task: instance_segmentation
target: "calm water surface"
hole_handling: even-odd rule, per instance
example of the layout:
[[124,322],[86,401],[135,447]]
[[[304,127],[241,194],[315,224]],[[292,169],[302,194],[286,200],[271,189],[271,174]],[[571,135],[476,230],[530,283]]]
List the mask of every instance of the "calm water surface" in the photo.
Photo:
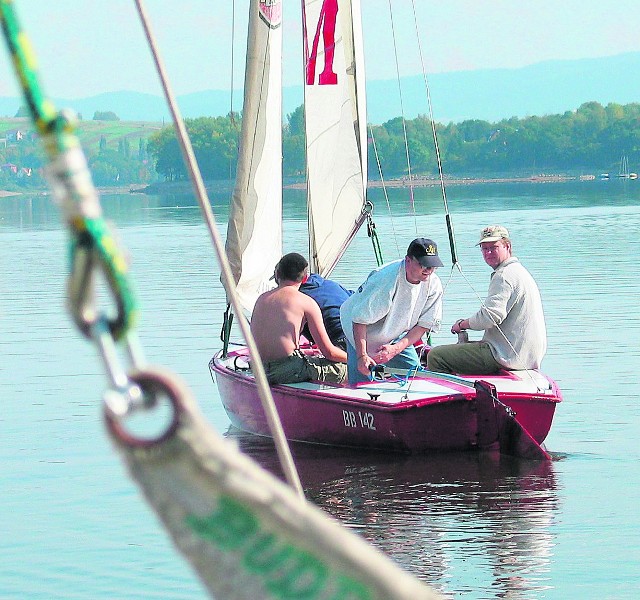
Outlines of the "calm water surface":
[[[640,247],[640,182],[612,182],[452,187],[448,192],[463,273],[439,269],[446,287],[445,324],[470,314],[486,291],[489,272],[474,244],[481,227],[499,221],[512,231],[515,252],[535,276],[543,294],[549,333],[549,349],[542,368],[560,383],[564,396],[546,444],[555,457],[552,464],[542,465],[472,453],[417,458],[294,446],[293,453],[308,497],[450,598],[637,598],[640,575],[640,405],[638,391],[640,285],[636,271]],[[0,460],[0,599],[206,598],[206,594],[136,490],[106,438],[99,414],[105,376],[93,348],[73,330],[63,306],[67,237],[48,198],[0,198],[0,355]],[[105,212],[116,224],[130,255],[142,310],[140,333],[147,358],[180,374],[191,387],[216,431],[236,438],[241,447],[271,471],[279,472],[270,442],[228,431],[228,423],[206,365],[218,346],[224,301],[216,260],[195,202],[189,198],[163,198],[130,195],[102,197]],[[407,191],[393,191],[389,215],[381,191],[372,190],[385,260],[398,258],[416,233],[436,239],[447,264],[446,234],[438,190],[416,190],[414,220]],[[348,286],[356,287],[374,265],[370,241],[363,233],[352,246],[334,276]],[[305,251],[302,195],[292,191],[286,198],[285,251]],[[211,195],[220,225],[227,223],[227,191]],[[451,342],[446,325],[434,343]]]

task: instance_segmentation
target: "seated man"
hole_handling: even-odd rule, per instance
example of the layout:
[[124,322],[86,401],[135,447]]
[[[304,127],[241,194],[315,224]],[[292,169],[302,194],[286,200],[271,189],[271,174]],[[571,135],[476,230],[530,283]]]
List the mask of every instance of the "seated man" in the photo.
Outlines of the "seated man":
[[[353,292],[334,281],[324,278],[317,274],[312,274],[300,287],[300,291],[314,299],[320,307],[324,324],[330,339],[333,344],[346,351],[346,340],[340,319],[340,308],[342,304]],[[308,324],[304,324],[303,335],[312,342],[316,341],[310,332]]]
[[[251,320],[251,330],[263,362],[269,384],[292,383],[314,380],[333,383],[343,383],[346,378],[346,352],[332,344],[325,328],[319,306],[313,299],[299,291],[300,286],[307,277],[308,264],[305,258],[297,253],[291,253],[282,257],[276,266],[274,276],[278,288],[263,293],[256,301]],[[306,356],[299,349],[300,334],[305,321],[308,325],[311,333],[324,358]]]
[[368,380],[371,367],[383,363],[395,369],[416,369],[421,366],[414,344],[431,331],[437,332],[441,321],[443,287],[435,271],[443,264],[439,258],[436,243],[429,238],[417,238],[410,243],[405,258],[386,264],[371,272],[367,279],[351,297],[341,307],[341,321],[348,340],[348,377],[350,386]]
[[546,329],[542,302],[538,286],[529,272],[512,253],[512,243],[507,229],[499,225],[491,225],[482,230],[479,245],[485,262],[493,269],[487,297],[478,311],[469,318],[458,319],[451,329],[454,334],[467,330],[485,331],[482,340],[478,342],[444,345],[432,348],[427,356],[428,369],[436,372],[482,375],[493,374],[503,369],[515,370],[538,369],[546,351],[547,343]]

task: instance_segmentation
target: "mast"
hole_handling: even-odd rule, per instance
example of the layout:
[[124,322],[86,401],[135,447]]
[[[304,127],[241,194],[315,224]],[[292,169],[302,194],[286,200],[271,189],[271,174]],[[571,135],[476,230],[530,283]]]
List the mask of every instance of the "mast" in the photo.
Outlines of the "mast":
[[235,188],[232,197],[225,248],[237,286],[237,291],[244,309],[251,313],[258,295],[270,288],[269,280],[282,253],[282,108],[281,97],[282,27],[282,0],[250,0],[249,18],[242,126]]

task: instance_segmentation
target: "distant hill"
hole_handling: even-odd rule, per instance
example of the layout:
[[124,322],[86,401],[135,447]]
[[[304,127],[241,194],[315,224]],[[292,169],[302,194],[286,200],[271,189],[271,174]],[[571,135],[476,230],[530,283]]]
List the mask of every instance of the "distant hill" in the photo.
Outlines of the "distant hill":
[[[497,121],[503,118],[562,113],[568,110],[574,110],[584,102],[595,101],[605,105],[610,102],[625,104],[640,101],[640,51],[603,58],[549,61],[517,69],[501,69],[440,73],[429,76],[435,120],[441,122],[460,121],[470,119]],[[74,108],[86,120],[91,119],[95,111],[113,111],[124,121],[169,121],[169,114],[163,98],[143,93],[120,91],[82,99],[54,99],[57,106]],[[208,90],[178,97],[182,116],[189,117],[226,115],[230,109],[230,93],[222,90]],[[369,81],[367,90],[369,123],[380,124],[399,115],[399,104],[395,98],[396,83],[391,81]],[[428,113],[422,76],[402,78],[403,98],[406,118]],[[302,91],[299,86],[284,89],[284,115],[290,113],[302,103]],[[16,98],[0,98],[0,116],[14,117],[21,103]],[[234,110],[239,111],[242,103],[241,91],[234,91]]]
[[[133,152],[137,152],[140,139],[146,140],[153,133],[161,128],[161,122],[122,121],[96,121],[85,119],[77,126],[76,133],[83,147],[94,152],[98,150],[101,138],[104,137],[111,149],[116,149],[120,140],[128,139]],[[4,136],[9,131],[17,129],[24,130],[33,129],[29,118],[16,118],[18,119],[0,117],[0,137]]]

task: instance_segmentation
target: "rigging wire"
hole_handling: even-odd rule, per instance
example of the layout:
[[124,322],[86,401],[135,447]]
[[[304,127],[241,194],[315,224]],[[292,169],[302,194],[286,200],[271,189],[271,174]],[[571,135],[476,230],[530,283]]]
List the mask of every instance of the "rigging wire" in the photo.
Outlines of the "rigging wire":
[[[441,155],[438,140],[433,113],[433,109],[429,84],[424,59],[415,4],[415,0],[411,0],[416,36],[425,88],[429,115],[429,120],[431,125],[442,197],[444,206],[447,229],[451,253],[452,267],[447,285],[443,291],[443,295],[451,279],[453,273],[453,269],[456,268],[479,300],[482,308],[487,309],[484,300],[478,293],[464,273],[457,258],[452,218],[449,209],[443,172]],[[487,311],[492,321],[515,355],[519,359],[518,353],[513,346],[492,315]],[[525,369],[532,382],[539,388],[530,372],[530,369]]]
[[[110,386],[103,396],[105,409],[125,415],[130,408],[137,407],[143,395],[139,386],[133,382],[120,362],[115,342],[125,341],[131,369],[141,372],[145,369],[145,360],[134,329],[139,312],[125,253],[103,216],[98,193],[92,181],[85,156],[76,133],[76,119],[67,111],[56,112],[55,107],[41,87],[36,58],[29,39],[22,28],[12,3],[4,1],[0,3],[0,22],[17,77],[32,120],[41,138],[46,155],[45,176],[69,229],[71,266],[67,286],[68,309],[81,333],[95,344],[103,361]],[[116,310],[115,315],[101,309],[96,301],[95,285],[98,274],[103,276]]]
[[396,233],[394,219],[385,182],[380,159],[378,152],[374,134],[373,127],[369,125],[370,134],[376,162],[382,185],[382,189],[390,219],[394,242],[396,246],[396,255],[401,257],[398,241],[398,237]]
[[235,0],[232,0],[231,5],[231,46],[230,69],[230,118],[233,124],[234,122],[234,113],[233,109],[234,91],[234,74],[235,52],[235,9],[236,7]]
[[421,42],[416,11],[415,4],[415,0],[411,0],[418,48],[425,87],[429,116],[429,120],[431,125],[441,190],[445,212],[445,217],[449,239],[452,263],[455,267],[458,263],[455,246],[455,240],[452,221],[449,210],[443,173],[442,163],[433,113],[430,89],[424,59]]
[[[187,131],[172,90],[152,32],[142,0],[135,0],[140,18],[173,119],[183,156],[219,262],[223,281],[230,297],[230,302],[237,315],[243,315],[234,280],[224,249],[211,206]],[[283,471],[291,487],[304,499],[304,494],[280,420],[268,385],[266,375],[261,361],[254,362],[254,374],[258,390],[276,447]],[[248,320],[239,317],[238,322],[252,357],[260,357],[249,327]]]
[[400,73],[397,47],[392,5],[392,0],[388,1],[391,30],[393,42],[395,63],[396,67],[396,74],[400,103],[405,151],[407,166],[410,197],[410,204],[414,219],[416,237],[418,234],[418,229],[415,209],[414,188],[409,149],[407,132],[403,98],[402,89],[400,79]]

